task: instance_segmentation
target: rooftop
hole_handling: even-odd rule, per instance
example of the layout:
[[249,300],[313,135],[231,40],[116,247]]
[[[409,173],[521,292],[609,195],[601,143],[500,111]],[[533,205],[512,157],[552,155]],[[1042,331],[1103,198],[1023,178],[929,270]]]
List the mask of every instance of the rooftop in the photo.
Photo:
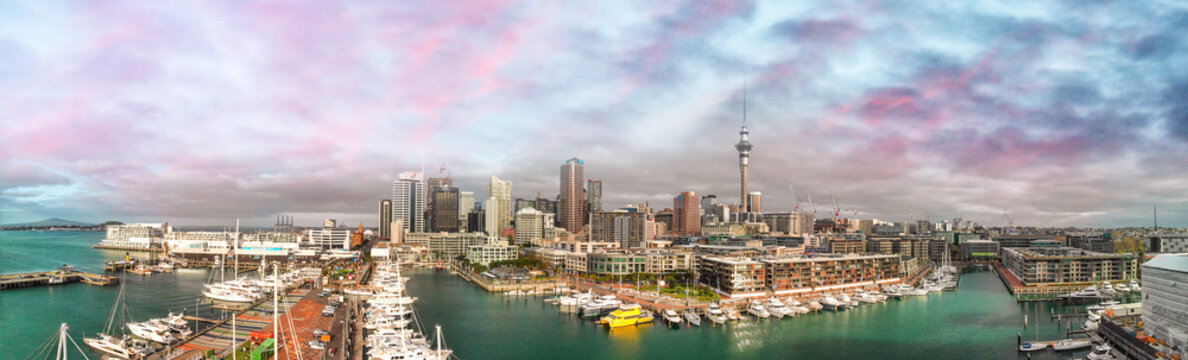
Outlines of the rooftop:
[[1188,273],[1188,254],[1162,254],[1156,256],[1142,265],[1144,268],[1149,267],[1184,273]]

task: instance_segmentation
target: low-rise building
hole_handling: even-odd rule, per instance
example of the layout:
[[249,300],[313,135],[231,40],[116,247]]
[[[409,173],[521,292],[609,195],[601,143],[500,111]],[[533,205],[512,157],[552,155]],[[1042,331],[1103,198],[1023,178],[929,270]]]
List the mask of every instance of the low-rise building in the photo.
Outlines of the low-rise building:
[[893,255],[845,255],[821,254],[810,256],[791,256],[764,258],[757,259],[764,267],[764,282],[766,289],[777,295],[796,294],[817,291],[826,291],[856,287],[882,284],[900,281],[900,257]]
[[845,253],[863,253],[867,251],[867,240],[831,240],[828,242],[829,246],[829,251],[836,254]]
[[351,230],[343,228],[322,228],[320,229],[310,229],[306,230],[305,247],[319,248],[324,249],[337,249],[348,250],[351,246]]
[[763,296],[766,291],[766,275],[764,263],[747,258],[719,257],[703,257],[700,264],[700,283],[709,286],[721,295],[732,297],[744,297]]
[[653,274],[668,274],[678,271],[691,270],[693,257],[691,253],[685,252],[658,252],[650,251],[645,253],[646,261],[645,272]]
[[488,267],[492,262],[518,259],[518,253],[519,247],[509,244],[505,241],[495,241],[497,242],[481,245],[471,245],[467,252],[467,258],[469,262],[481,264]]
[[1147,252],[1156,253],[1181,253],[1188,252],[1188,234],[1159,234],[1154,236],[1148,237],[1146,242]]
[[628,275],[634,273],[645,273],[647,270],[647,257],[643,254],[624,252],[596,252],[587,254],[588,262],[588,272],[592,274],[603,275]]
[[991,240],[966,240],[960,244],[961,254],[962,259],[969,261],[985,261],[994,259],[999,254],[999,243]]
[[466,254],[469,250],[470,246],[487,244],[488,237],[480,233],[450,233],[440,232],[438,233],[410,233],[406,234],[404,240],[406,244],[417,246],[423,246],[428,249],[429,259],[440,261],[453,259],[462,254]]
[[1137,276],[1138,255],[1129,253],[1114,254],[1093,252],[1069,247],[1058,247],[1054,248],[1001,248],[1003,265],[1025,284],[1078,283],[1125,280],[1133,279]]
[[1166,342],[1168,346],[1188,352],[1188,254],[1161,254],[1143,264],[1142,291],[1144,297],[1141,316],[1146,334],[1158,340]]

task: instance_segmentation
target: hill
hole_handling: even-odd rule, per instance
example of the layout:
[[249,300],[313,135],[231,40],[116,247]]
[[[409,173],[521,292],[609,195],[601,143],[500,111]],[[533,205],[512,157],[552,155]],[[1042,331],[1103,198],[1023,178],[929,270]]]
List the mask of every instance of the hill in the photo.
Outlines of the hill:
[[2,226],[15,228],[20,227],[45,227],[66,226],[85,227],[96,226],[92,224],[56,218],[52,218],[44,220],[32,222],[2,225]]

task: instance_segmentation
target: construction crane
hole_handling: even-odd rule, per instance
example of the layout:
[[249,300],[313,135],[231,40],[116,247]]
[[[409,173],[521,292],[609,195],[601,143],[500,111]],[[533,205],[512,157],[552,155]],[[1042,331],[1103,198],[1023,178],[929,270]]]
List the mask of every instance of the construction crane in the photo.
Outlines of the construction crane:
[[811,193],[806,192],[806,196],[808,197],[808,200],[813,212],[814,217],[814,219],[817,214],[817,210],[811,198]]
[[837,223],[840,219],[840,209],[837,204],[836,199],[834,192],[830,188],[831,198],[833,203],[834,211],[834,222]]
[[[440,165],[439,169],[439,173],[438,178],[450,178],[448,177],[453,174],[451,173],[446,171],[446,165],[444,162]],[[445,173],[444,177],[441,174]]]
[[1006,219],[1007,223],[1009,228],[1013,227],[1013,221],[1005,210],[1002,210],[1003,214]]
[[790,188],[794,197],[796,198],[796,203],[794,208],[793,213],[797,213],[799,210],[799,208],[801,201],[800,197],[796,195],[796,193],[794,189],[794,185],[790,184]]

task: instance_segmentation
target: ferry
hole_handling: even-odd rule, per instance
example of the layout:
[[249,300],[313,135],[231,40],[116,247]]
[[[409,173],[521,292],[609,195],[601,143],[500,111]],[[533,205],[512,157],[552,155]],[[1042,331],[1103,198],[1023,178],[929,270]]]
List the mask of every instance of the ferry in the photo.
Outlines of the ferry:
[[641,310],[639,304],[626,304],[601,319],[601,323],[606,324],[610,329],[649,323],[653,322],[653,315],[649,312]]

